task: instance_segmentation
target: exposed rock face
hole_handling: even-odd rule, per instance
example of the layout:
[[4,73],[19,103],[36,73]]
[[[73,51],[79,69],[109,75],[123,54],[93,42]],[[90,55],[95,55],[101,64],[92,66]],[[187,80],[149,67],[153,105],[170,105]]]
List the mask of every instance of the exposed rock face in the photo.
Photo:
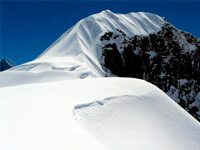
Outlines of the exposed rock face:
[[122,77],[133,77],[147,80],[160,88],[164,91],[173,99],[192,115],[198,120],[200,121],[200,40],[196,38],[192,35],[183,31],[179,31],[168,22],[167,22],[162,26],[162,30],[157,33],[151,34],[147,37],[141,36],[136,35],[132,37],[127,37],[124,31],[118,30],[114,33],[110,32],[103,34],[100,40],[100,43],[103,53],[101,62],[104,69],[106,72]]
[[15,64],[9,59],[6,60],[5,58],[1,60],[0,63],[0,71],[3,71],[15,66]]

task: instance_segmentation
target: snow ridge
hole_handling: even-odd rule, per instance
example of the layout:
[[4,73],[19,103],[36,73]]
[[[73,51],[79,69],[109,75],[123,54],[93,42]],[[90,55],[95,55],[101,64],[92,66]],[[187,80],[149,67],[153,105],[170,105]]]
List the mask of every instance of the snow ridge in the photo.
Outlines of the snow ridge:
[[[0,86],[5,88],[0,88],[0,108],[1,112],[0,119],[0,147],[4,150],[18,149],[23,150],[42,150],[46,149],[51,150],[116,150],[131,150],[135,149],[144,150],[150,149],[157,150],[167,150],[171,149],[182,150],[196,150],[200,149],[200,123],[184,110],[162,91],[155,86],[143,80],[131,78],[98,78],[107,75],[114,76],[110,72],[106,72],[102,67],[101,60],[104,54],[98,45],[102,42],[106,43],[111,31],[114,36],[111,42],[121,43],[124,36],[138,35],[143,36],[159,32],[165,22],[162,18],[156,15],[148,13],[143,13],[115,14],[108,10],[94,15],[88,17],[82,20],[65,33],[43,53],[36,59],[32,61],[0,73]],[[114,38],[119,31],[121,34],[118,38]],[[105,41],[101,41],[101,37],[105,35]],[[155,53],[147,53],[153,57]],[[200,99],[200,94],[198,94],[196,99]],[[107,47],[109,52],[111,47]]]
[[[123,30],[128,35],[147,35],[151,33],[156,33],[161,30],[161,26],[166,22],[162,18],[154,14],[139,12],[140,13],[118,14],[113,13],[109,10],[105,10],[100,13],[92,15],[80,21],[65,33],[35,60],[21,65],[11,69],[0,77],[5,78],[1,83],[2,88],[3,87],[7,86],[8,82],[12,83],[13,85],[17,85],[22,83],[13,80],[13,75],[21,73],[10,73],[12,72],[21,71],[21,72],[25,78],[30,78],[35,77],[34,81],[28,80],[23,84],[35,83],[40,82],[48,82],[54,80],[61,80],[78,79],[94,77],[104,77],[107,73],[102,69],[101,62],[102,51],[98,49],[98,46],[97,46],[101,36],[106,32],[110,31],[115,32],[118,30]],[[80,67],[72,73],[68,68],[72,68],[76,66]],[[37,79],[38,74],[43,74],[43,79]],[[54,79],[51,77],[54,76]]]

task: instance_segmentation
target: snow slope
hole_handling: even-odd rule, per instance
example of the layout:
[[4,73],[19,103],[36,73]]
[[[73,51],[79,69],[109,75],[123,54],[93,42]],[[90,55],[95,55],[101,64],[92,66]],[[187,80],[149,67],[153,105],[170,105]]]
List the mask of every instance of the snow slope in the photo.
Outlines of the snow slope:
[[[140,13],[119,14],[115,14],[108,10],[107,10],[100,13],[92,15],[80,21],[74,26],[65,33],[54,43],[35,60],[13,68],[6,72],[0,74],[1,79],[0,86],[2,87],[22,84],[26,84],[40,82],[45,82],[61,80],[78,79],[94,77],[104,77],[106,73],[104,71],[101,66],[101,61],[102,51],[98,49],[98,44],[100,41],[100,37],[106,32],[119,32],[116,30],[123,30],[128,36],[135,35],[147,35],[151,33],[156,33],[161,30],[161,26],[166,22],[160,17],[154,14],[140,12]],[[22,77],[27,80],[20,79]],[[114,42],[120,42],[119,40]]]
[[132,149],[145,150],[149,149],[158,150],[167,150],[171,149],[182,150],[196,150],[200,149],[200,124],[184,110],[173,101],[164,93],[153,85],[142,80],[125,78],[98,78],[94,79],[76,80],[58,82],[33,84],[3,88],[0,91],[0,139],[0,147],[4,150],[45,150],[43,149],[53,150],[57,149],[62,150],[66,149],[71,150],[125,150],[134,150]]
[[43,53],[35,60],[0,73],[0,92],[0,148],[4,150],[74,150],[131,150],[135,149],[142,150],[167,150],[171,149],[182,150],[196,150],[200,149],[200,124],[191,116],[164,93],[152,84],[139,79],[121,78],[103,78],[106,74],[101,66],[100,57],[102,52],[98,50],[99,39],[105,32],[109,31],[118,32],[117,29],[123,29],[127,35],[145,35],[156,32],[160,30],[164,20],[157,15],[146,13],[115,14],[107,10],[97,14],[93,15],[79,22],[65,33]]

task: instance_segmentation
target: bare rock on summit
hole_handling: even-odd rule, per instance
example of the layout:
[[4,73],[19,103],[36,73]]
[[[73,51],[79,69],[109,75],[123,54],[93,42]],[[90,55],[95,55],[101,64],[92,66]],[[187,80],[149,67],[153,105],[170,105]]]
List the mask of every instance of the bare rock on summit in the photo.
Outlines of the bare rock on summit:
[[[158,33],[152,33],[148,36],[144,36],[136,35],[131,37],[126,35],[123,31],[117,30],[113,33],[114,32],[105,33],[101,38],[101,45],[103,53],[102,60],[102,65],[105,71],[110,72],[115,75],[122,77],[131,77],[143,79],[147,81],[152,83],[157,86],[165,92],[173,99],[198,120],[200,120],[200,52],[200,40],[195,37],[189,33],[184,32],[179,30],[173,27],[167,20]],[[117,45],[112,41],[117,41],[117,40],[120,37],[124,39]],[[106,40],[106,44],[102,43]]]

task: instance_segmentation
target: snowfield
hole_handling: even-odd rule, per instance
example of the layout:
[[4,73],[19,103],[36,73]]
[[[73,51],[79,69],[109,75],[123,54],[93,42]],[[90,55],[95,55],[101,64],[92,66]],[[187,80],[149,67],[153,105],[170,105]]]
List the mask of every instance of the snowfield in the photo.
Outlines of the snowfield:
[[0,149],[3,150],[200,150],[200,123],[197,121],[163,92],[155,86],[143,80],[128,78],[104,78],[106,74],[102,68],[101,63],[102,54],[98,49],[98,42],[100,37],[104,33],[110,30],[114,32],[119,28],[123,28],[127,35],[133,34],[142,35],[146,35],[159,31],[164,21],[161,17],[153,14],[145,13],[115,14],[107,10],[82,20],[64,34],[42,54],[38,58],[34,60],[0,73]]
[[143,150],[151,149],[156,150],[167,150],[171,149],[182,150],[196,150],[200,149],[200,124],[184,110],[164,93],[153,85],[142,80],[125,78],[98,78],[91,79],[64,81],[47,83],[33,84],[3,88],[0,91],[0,122],[1,126],[0,131],[0,147],[4,150],[45,150],[43,149],[53,150],[57,149],[62,150],[66,149],[73,150],[113,150],[130,150],[134,149]]

